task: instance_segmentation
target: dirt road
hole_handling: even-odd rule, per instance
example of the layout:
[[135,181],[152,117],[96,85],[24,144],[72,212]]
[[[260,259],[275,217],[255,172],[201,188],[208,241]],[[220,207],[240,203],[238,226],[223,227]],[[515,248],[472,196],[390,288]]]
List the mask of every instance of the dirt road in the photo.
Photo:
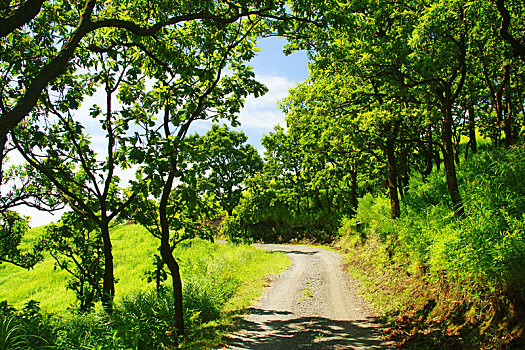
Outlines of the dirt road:
[[351,280],[344,271],[341,256],[321,248],[301,246],[261,244],[257,246],[263,249],[284,252],[290,257],[292,264],[288,270],[276,277],[262,298],[246,318],[241,330],[228,341],[229,349],[388,349],[386,345],[381,342],[378,330],[379,326],[375,323],[373,316],[356,292],[356,282]]

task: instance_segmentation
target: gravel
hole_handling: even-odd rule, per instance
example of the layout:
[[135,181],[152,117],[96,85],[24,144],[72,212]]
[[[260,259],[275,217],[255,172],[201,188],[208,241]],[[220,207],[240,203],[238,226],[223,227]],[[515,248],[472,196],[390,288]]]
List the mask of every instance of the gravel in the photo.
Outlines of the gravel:
[[240,331],[230,337],[228,349],[386,349],[390,346],[381,341],[379,324],[371,311],[356,291],[358,283],[350,278],[344,270],[342,259],[339,254],[321,248],[296,245],[259,244],[258,247],[266,250],[284,252],[290,257],[292,264],[290,268],[278,276],[273,276],[271,285],[246,317]]

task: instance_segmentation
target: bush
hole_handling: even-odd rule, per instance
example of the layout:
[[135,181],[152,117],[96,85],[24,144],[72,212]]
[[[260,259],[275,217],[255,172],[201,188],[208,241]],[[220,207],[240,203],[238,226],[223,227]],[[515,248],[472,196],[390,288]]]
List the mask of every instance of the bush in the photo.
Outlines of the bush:
[[225,219],[222,226],[222,233],[235,242],[245,241],[280,242],[289,242],[293,240],[309,240],[319,242],[330,242],[337,236],[338,228],[337,224],[341,216],[339,212],[333,212],[326,209],[312,209],[298,214],[285,202],[274,196],[255,196],[244,197],[236,208],[233,215]]
[[356,218],[356,223],[365,224],[370,235],[371,234],[377,234],[382,238],[386,238],[387,235],[395,233],[395,224],[390,215],[390,200],[384,197],[378,197],[374,198],[371,194],[366,194],[364,197],[359,199],[357,211],[355,216]]
[[135,349],[161,349],[168,348],[173,345],[172,328],[175,312],[174,311],[172,294],[170,290],[166,289],[159,295],[152,291],[137,293],[124,298],[121,303],[117,305],[114,312],[110,317],[111,325],[126,346]]
[[[459,166],[458,175],[465,205],[466,217],[459,219],[453,216],[443,174],[434,173],[424,181],[420,178],[413,178],[402,205],[402,214],[400,219],[394,221],[389,218],[389,201],[383,197],[374,197],[369,194],[360,199],[354,224],[364,223],[366,234],[360,233],[362,237],[377,235],[384,243],[393,242],[391,250],[407,263],[417,265],[420,270],[428,271],[431,278],[445,280],[466,292],[480,290],[501,291],[505,289],[525,287],[523,276],[525,272],[525,183],[525,152],[521,146],[506,150],[494,149],[481,152]],[[351,223],[343,221],[342,231],[353,233],[357,230],[347,229]]]

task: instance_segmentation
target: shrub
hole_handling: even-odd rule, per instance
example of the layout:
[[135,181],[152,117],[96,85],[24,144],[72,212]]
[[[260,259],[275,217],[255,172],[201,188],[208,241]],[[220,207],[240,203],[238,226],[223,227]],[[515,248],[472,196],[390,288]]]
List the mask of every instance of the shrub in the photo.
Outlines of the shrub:
[[395,223],[390,216],[390,204],[389,199],[380,196],[374,198],[373,194],[366,194],[364,197],[359,199],[356,214],[356,223],[365,224],[370,235],[371,234],[377,234],[384,239],[388,234],[395,233]]
[[401,218],[394,221],[389,218],[389,200],[383,197],[373,197],[370,193],[360,199],[354,221],[342,221],[341,231],[354,233],[352,225],[364,224],[365,233],[360,234],[364,238],[368,235],[378,235],[384,243],[394,245],[390,249],[408,264],[415,264],[424,271],[429,271],[431,278],[445,280],[466,292],[486,290],[500,291],[509,287],[520,288],[525,286],[523,278],[525,270],[525,182],[525,151],[521,146],[506,150],[494,149],[480,152],[457,168],[467,216],[460,219],[454,217],[442,173],[434,173],[424,181],[421,177],[413,177],[403,202]]
[[159,349],[168,348],[173,345],[172,328],[175,313],[174,311],[172,294],[170,290],[166,289],[159,295],[152,291],[136,293],[125,298],[118,304],[113,314],[110,318],[112,326],[127,347],[138,349]]

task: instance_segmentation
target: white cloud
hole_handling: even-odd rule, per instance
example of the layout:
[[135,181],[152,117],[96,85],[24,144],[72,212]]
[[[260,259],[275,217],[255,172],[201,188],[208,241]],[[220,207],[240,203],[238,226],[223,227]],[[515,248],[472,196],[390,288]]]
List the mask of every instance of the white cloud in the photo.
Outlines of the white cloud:
[[245,106],[240,112],[239,119],[242,129],[247,128],[256,128],[263,129],[270,132],[276,124],[284,125],[284,114],[278,108],[277,101],[287,96],[290,88],[294,86],[296,82],[283,76],[265,75],[257,75],[257,80],[266,85],[268,89],[268,93],[258,98],[251,96],[246,99]]

